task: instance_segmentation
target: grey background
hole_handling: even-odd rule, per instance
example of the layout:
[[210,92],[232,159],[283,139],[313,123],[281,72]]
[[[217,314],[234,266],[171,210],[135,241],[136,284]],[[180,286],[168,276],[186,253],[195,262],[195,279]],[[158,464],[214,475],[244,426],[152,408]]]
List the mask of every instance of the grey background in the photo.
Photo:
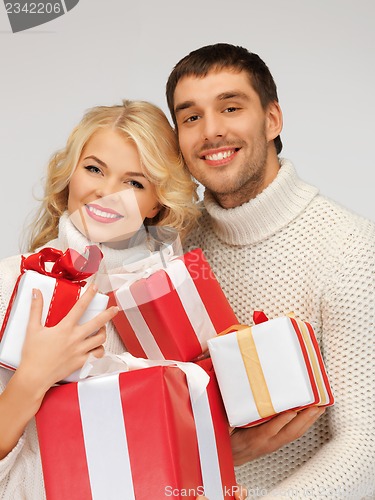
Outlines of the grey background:
[[375,3],[371,0],[231,0],[191,0],[187,2],[168,0],[130,2],[125,0],[81,0],[70,12],[48,23],[24,32],[12,34],[4,7],[0,3],[0,153],[1,171],[0,194],[0,257],[18,253],[25,220],[38,204],[33,196],[40,196],[42,191],[40,182],[51,154],[64,144],[69,133],[86,109],[94,105],[118,103],[122,98],[150,100],[167,111],[164,94],[165,81],[174,64],[187,53],[202,45],[224,41],[242,45],[259,54],[269,66],[278,84],[279,97],[284,114],[283,155],[293,160],[301,177],[320,187],[322,193],[362,215],[375,220],[375,204],[372,185],[375,105],[373,94],[375,87]]

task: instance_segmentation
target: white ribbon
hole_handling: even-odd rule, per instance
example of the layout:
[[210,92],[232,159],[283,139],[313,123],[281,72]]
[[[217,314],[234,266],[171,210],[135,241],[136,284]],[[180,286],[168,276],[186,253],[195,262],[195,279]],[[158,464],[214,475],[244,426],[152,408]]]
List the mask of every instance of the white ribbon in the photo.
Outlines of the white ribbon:
[[216,331],[210,317],[200,296],[193,280],[182,260],[176,259],[167,267],[166,271],[179,297],[190,322],[202,347],[203,351],[207,349],[207,340],[217,335]]
[[126,499],[135,500],[134,490],[129,458],[126,433],[121,403],[118,374],[112,375],[95,377],[78,383],[78,392],[82,424],[91,491],[93,500],[118,500],[119,492]]
[[[114,500],[118,498],[118,491],[124,491],[124,498],[131,500],[135,499],[126,438],[126,432],[122,410],[118,378],[118,373],[83,380],[78,383],[79,400],[88,467],[93,500]],[[192,363],[186,363],[171,361],[153,361],[133,357],[129,352],[121,355],[111,355],[106,353],[106,369],[113,369],[119,371],[124,371],[155,366],[174,366],[182,370],[186,375],[196,428],[204,491],[206,496],[211,499],[220,500],[224,499],[213,424],[206,388],[209,381],[209,376],[201,367]],[[86,371],[88,375],[95,373],[95,362],[92,362]],[[110,433],[105,433],[105,429],[110,429]]]
[[205,496],[210,499],[220,500],[224,499],[216,442],[212,419],[207,392],[203,391],[200,396],[193,397],[191,392],[195,393],[195,376],[194,371],[198,368],[205,373],[203,369],[192,363],[185,363],[183,368],[180,363],[177,363],[178,367],[186,374],[196,429],[202,476],[204,491]]
[[149,328],[149,327],[141,313],[133,296],[130,290],[130,283],[125,283],[116,293],[116,302],[121,305],[131,326],[146,356],[152,359],[165,359],[165,358]]
[[102,293],[107,293],[118,289],[127,284],[129,285],[143,278],[146,278],[155,272],[166,267],[168,262],[178,257],[174,255],[172,246],[168,246],[156,252],[150,252],[146,257],[133,262],[124,262],[121,268],[114,269],[104,274],[97,275],[97,283]]

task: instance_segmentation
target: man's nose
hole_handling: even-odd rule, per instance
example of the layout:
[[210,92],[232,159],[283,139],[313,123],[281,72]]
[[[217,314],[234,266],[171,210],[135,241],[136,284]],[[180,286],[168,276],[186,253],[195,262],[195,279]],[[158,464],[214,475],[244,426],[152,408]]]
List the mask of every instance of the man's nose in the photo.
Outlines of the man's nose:
[[203,120],[203,132],[204,140],[210,141],[214,141],[219,137],[225,136],[225,125],[224,121],[221,117],[216,114],[206,114]]

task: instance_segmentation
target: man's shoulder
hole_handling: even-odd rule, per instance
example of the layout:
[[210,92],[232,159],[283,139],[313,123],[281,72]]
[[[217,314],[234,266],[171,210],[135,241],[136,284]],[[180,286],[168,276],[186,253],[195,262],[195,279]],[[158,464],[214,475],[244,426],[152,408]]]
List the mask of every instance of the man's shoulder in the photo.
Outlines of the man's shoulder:
[[193,248],[202,247],[202,238],[204,234],[207,237],[210,233],[212,229],[212,222],[210,216],[207,211],[203,203],[204,202],[200,202],[199,207],[202,213],[196,223],[187,236],[184,241],[184,248],[187,250],[192,250]]
[[314,218],[321,223],[321,229],[324,231],[330,231],[338,236],[342,235],[343,237],[351,235],[366,241],[375,242],[375,222],[350,210],[339,203],[323,195],[319,194],[312,201],[308,210],[309,216]]

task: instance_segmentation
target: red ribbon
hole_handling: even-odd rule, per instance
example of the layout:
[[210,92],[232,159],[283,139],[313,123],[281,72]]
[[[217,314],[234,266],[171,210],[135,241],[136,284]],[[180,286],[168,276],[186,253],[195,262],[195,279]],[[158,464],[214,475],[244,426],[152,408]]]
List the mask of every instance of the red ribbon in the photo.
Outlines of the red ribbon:
[[[70,248],[63,252],[60,250],[50,247],[43,248],[39,252],[32,254],[27,257],[21,255],[21,264],[20,269],[21,273],[16,282],[7,309],[0,332],[0,341],[2,339],[17,292],[20,280],[25,271],[32,270],[44,275],[57,279],[54,296],[54,312],[51,316],[51,310],[49,311],[45,325],[48,326],[53,326],[59,322],[67,313],[71,308],[79,297],[79,288],[86,284],[85,280],[97,271],[103,256],[101,250],[95,245],[90,245],[85,248],[85,253],[87,253],[87,257]],[[50,271],[46,270],[46,263],[54,263]],[[58,286],[61,292],[56,293]]]
[[[22,256],[21,265],[21,271],[22,275],[26,270],[32,270],[44,275],[59,279],[63,279],[74,282],[81,282],[89,277],[97,271],[103,256],[101,250],[95,245],[90,245],[85,248],[85,253],[88,253],[87,257],[78,253],[75,249],[68,248],[64,253],[60,250],[49,247],[44,248],[38,252],[27,257]],[[46,265],[49,261],[54,263],[50,271],[46,271]]]
[[266,315],[263,311],[254,311],[253,314],[253,321],[255,325],[268,321],[268,317]]

